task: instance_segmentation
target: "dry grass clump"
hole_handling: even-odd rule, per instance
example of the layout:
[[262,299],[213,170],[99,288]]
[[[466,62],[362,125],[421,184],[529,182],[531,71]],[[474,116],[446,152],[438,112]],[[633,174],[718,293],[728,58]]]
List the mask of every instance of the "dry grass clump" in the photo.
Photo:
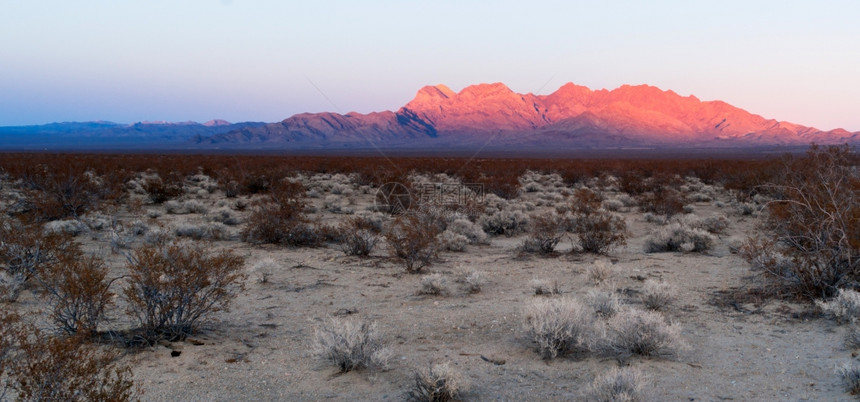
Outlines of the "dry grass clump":
[[472,271],[462,276],[458,281],[465,285],[466,289],[469,293],[480,293],[486,281],[485,276],[487,275],[482,271]]
[[673,355],[687,347],[680,336],[680,330],[678,326],[667,323],[662,314],[652,311],[640,311],[632,309],[625,309],[608,320],[606,328],[607,332],[604,337],[601,348],[607,354],[623,357],[631,355],[656,356]]
[[628,367],[623,368],[614,368],[596,377],[585,391],[583,397],[585,401],[606,402],[637,402],[649,400],[645,390],[647,383],[644,376],[641,371]]
[[593,264],[589,265],[586,269],[586,274],[589,280],[594,284],[599,285],[603,283],[611,277],[612,273],[611,263],[603,260],[595,260]]
[[645,253],[682,251],[687,252],[706,252],[713,248],[716,238],[711,234],[705,231],[698,229],[694,229],[677,222],[674,222],[660,228],[655,232],[648,236],[645,241]]
[[860,394],[860,366],[855,364],[847,363],[837,369],[837,374],[840,378],[846,392],[850,393],[852,395],[856,395]]
[[437,236],[440,230],[438,226],[430,220],[422,219],[413,215],[407,215],[396,218],[384,236],[391,248],[392,256],[399,259],[405,263],[407,272],[412,273],[418,273],[424,267],[430,264],[432,258],[436,256],[438,247]]
[[586,347],[587,336],[590,332],[593,324],[592,314],[585,306],[575,299],[567,298],[555,298],[553,299],[536,299],[526,306],[523,313],[524,321],[524,328],[527,332],[529,337],[537,344],[537,350],[544,359],[551,359],[573,350]]
[[251,266],[250,271],[254,278],[259,283],[264,284],[268,283],[272,275],[277,271],[281,269],[281,265],[271,258],[265,258],[256,262]]
[[414,376],[414,382],[412,387],[406,396],[407,401],[424,402],[445,402],[458,399],[460,395],[468,389],[469,384],[459,371],[455,370],[449,363],[433,364],[429,369],[417,371]]
[[145,245],[135,250],[129,257],[128,285],[122,291],[128,301],[127,312],[138,320],[140,335],[149,342],[164,338],[174,340],[183,339],[195,331],[199,322],[215,312],[227,309],[231,301],[244,287],[243,258],[225,250],[217,253],[207,252],[203,245],[183,242],[174,242],[169,244]]
[[218,209],[217,209],[210,214],[209,219],[215,222],[221,223],[230,226],[234,226],[240,224],[241,220],[239,216],[231,209],[227,207],[223,207]]
[[649,279],[645,281],[640,298],[645,307],[650,310],[657,311],[663,310],[673,303],[677,298],[678,289],[674,286],[666,282]]
[[190,223],[184,223],[175,228],[174,233],[177,237],[188,237],[195,240],[228,240],[234,237],[234,233],[226,225],[216,222],[207,222],[198,224]]
[[205,214],[208,212],[208,208],[202,203],[196,200],[191,200],[181,201],[171,200],[164,203],[165,210],[169,214],[181,215],[194,213],[199,214]]
[[860,328],[856,324],[852,324],[849,328],[845,336],[845,346],[848,348],[853,350],[860,349]]
[[474,223],[468,219],[462,218],[456,218],[448,224],[446,230],[466,237],[470,245],[484,244],[488,244],[488,236],[478,224]]
[[313,354],[321,359],[331,362],[338,366],[341,373],[364,368],[375,368],[386,369],[391,356],[391,351],[384,342],[375,322],[345,318],[331,318],[315,328],[312,343]]
[[618,313],[623,307],[621,301],[616,293],[611,291],[592,289],[587,295],[587,303],[598,317],[607,318],[611,317]]
[[477,220],[485,232],[491,235],[500,235],[513,236],[526,231],[529,223],[529,216],[519,210],[500,210],[488,215],[483,215]]
[[837,321],[855,323],[860,316],[860,292],[848,289],[839,289],[836,297],[828,301],[818,300],[815,301],[816,306],[824,313],[834,317]]
[[443,295],[447,293],[447,278],[443,275],[439,273],[433,273],[435,274],[426,275],[421,278],[421,288],[420,293],[427,295]]
[[441,248],[448,251],[461,252],[465,251],[469,242],[467,237],[449,230],[445,230],[445,231],[438,235],[438,241]]
[[538,279],[536,278],[529,281],[529,285],[533,290],[534,294],[540,296],[546,296],[559,294],[561,293],[558,287],[558,281],[551,281],[544,279]]
[[45,233],[67,234],[71,236],[77,236],[85,232],[89,229],[86,224],[78,220],[72,219],[64,220],[51,221],[44,224],[43,229]]

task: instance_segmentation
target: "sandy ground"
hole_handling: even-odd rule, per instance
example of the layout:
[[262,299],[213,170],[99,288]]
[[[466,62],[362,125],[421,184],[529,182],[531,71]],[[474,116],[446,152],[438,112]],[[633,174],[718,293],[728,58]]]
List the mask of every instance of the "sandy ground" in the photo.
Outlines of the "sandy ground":
[[[749,284],[750,267],[728,247],[751,232],[758,219],[738,215],[711,202],[692,203],[696,215],[727,214],[731,224],[710,253],[644,253],[644,239],[658,227],[639,212],[622,212],[630,230],[628,243],[604,256],[566,253],[572,246],[569,238],[562,242],[557,256],[522,255],[516,250],[526,235],[492,237],[489,245],[470,245],[465,252],[444,252],[424,271],[449,276],[449,294],[439,296],[419,295],[421,275],[406,274],[401,263],[388,258],[384,243],[368,258],[346,257],[335,244],[320,248],[254,246],[234,240],[214,242],[213,248],[229,248],[246,257],[246,267],[269,257],[280,265],[263,284],[250,271],[246,291],[235,300],[229,312],[218,313],[189,341],[162,344],[127,354],[123,359],[133,367],[135,381],[144,389],[143,400],[401,400],[412,383],[413,371],[436,362],[449,362],[472,383],[463,400],[577,400],[594,377],[615,366],[628,365],[641,369],[647,377],[652,400],[718,401],[725,400],[852,400],[842,389],[834,368],[852,359],[842,340],[846,328],[813,313],[810,306],[773,300],[763,305],[712,303],[716,295]],[[637,305],[644,278],[660,278],[678,287],[679,297],[664,314],[683,328],[682,335],[691,348],[668,358],[633,357],[624,361],[592,355],[567,356],[544,362],[522,328],[522,308],[536,297],[528,281],[538,278],[557,282],[563,296],[581,297],[597,286],[588,280],[585,270],[597,258],[613,262],[610,283],[628,304]],[[314,326],[329,316],[355,315],[376,321],[395,353],[389,370],[367,370],[338,374],[335,366],[314,358],[309,350]],[[79,235],[88,250],[101,250],[119,276],[124,270],[123,256],[105,251],[104,235]],[[167,215],[163,206],[143,205],[143,212],[160,211],[161,217],[146,220],[150,227],[205,219],[203,214]],[[488,279],[479,293],[470,293],[452,280],[458,272],[482,270]],[[373,194],[354,193],[351,208],[365,210]],[[199,199],[212,210],[225,199],[217,193]],[[332,223],[346,216],[320,211],[313,216]],[[323,211],[323,197],[308,200]],[[118,315],[112,326],[130,325]],[[505,363],[500,365],[481,360],[481,355]],[[119,219],[132,220],[133,216],[123,209]],[[32,298],[23,297],[19,303],[36,303]],[[174,358],[170,351],[182,351]]]

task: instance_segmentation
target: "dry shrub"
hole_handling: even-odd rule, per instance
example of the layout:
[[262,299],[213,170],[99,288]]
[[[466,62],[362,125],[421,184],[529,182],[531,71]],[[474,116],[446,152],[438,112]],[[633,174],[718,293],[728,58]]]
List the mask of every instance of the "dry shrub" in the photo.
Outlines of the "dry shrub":
[[845,339],[844,339],[846,347],[853,350],[860,349],[860,328],[855,324],[851,325],[845,335]]
[[535,278],[535,279],[530,280],[529,284],[533,291],[535,295],[542,296],[556,295],[561,293],[558,287],[557,281],[550,282],[549,280]]
[[392,352],[384,342],[375,322],[345,318],[337,318],[331,317],[323,324],[315,328],[312,343],[313,353],[319,358],[333,363],[338,366],[341,373],[364,368],[387,368]]
[[838,321],[843,323],[848,322],[855,323],[860,316],[860,292],[848,289],[839,289],[836,297],[828,301],[818,300],[815,301],[816,306],[824,313],[833,317]]
[[188,237],[195,240],[228,240],[235,235],[226,225],[216,222],[206,222],[197,224],[189,223],[181,224],[175,229],[174,234],[178,237]]
[[392,256],[401,260],[405,263],[407,272],[412,273],[418,273],[424,267],[430,264],[432,258],[436,256],[438,247],[437,236],[440,230],[438,226],[431,221],[422,219],[414,215],[403,215],[394,220],[391,227],[384,235],[391,248]]
[[553,253],[556,247],[564,235],[564,229],[561,218],[556,214],[552,212],[545,212],[547,213],[531,216],[531,231],[528,237],[523,241],[522,248],[523,251],[532,253],[549,254]]
[[4,395],[9,388],[16,393],[18,400],[29,401],[123,401],[136,400],[141,390],[133,384],[131,368],[117,363],[118,354],[85,344],[77,337],[54,337],[45,335],[32,324],[22,322],[20,316],[3,310],[0,315],[0,376],[6,382],[0,386],[0,399],[4,400]]
[[58,263],[48,266],[37,278],[48,296],[51,309],[50,317],[57,329],[62,332],[69,335],[79,335],[83,337],[90,337],[96,335],[99,324],[105,319],[106,309],[113,304],[113,294],[109,289],[111,282],[107,277],[109,269],[98,256],[80,256],[72,258],[65,258]]
[[716,238],[711,234],[703,230],[695,229],[677,222],[674,222],[660,228],[645,239],[645,253],[682,251],[687,252],[706,252],[713,248]]
[[469,244],[475,245],[480,244],[488,244],[488,236],[478,224],[474,223],[468,219],[460,218],[456,218],[447,226],[446,231],[452,232],[456,234],[464,236],[467,240]]
[[676,287],[666,282],[653,280],[650,279],[645,281],[640,298],[642,302],[647,309],[655,311],[664,310],[676,300],[678,291]]
[[379,239],[378,230],[374,223],[363,217],[353,217],[348,219],[339,226],[337,230],[339,233],[337,236],[341,245],[341,249],[346,255],[363,256],[369,256]]
[[527,332],[529,337],[537,344],[538,353],[545,359],[550,359],[573,350],[586,347],[587,336],[592,326],[593,320],[589,309],[575,299],[565,298],[555,299],[537,299],[531,302],[524,310],[524,328]]
[[632,309],[627,309],[618,313],[607,322],[607,328],[608,332],[603,340],[601,349],[606,353],[616,356],[623,357],[631,355],[655,356],[672,355],[687,347],[680,336],[680,327],[667,323],[662,314],[652,311],[639,311]]
[[499,235],[514,236],[524,231],[528,227],[529,219],[528,215],[518,210],[501,210],[489,215],[481,215],[478,221],[485,233],[492,235]]
[[852,395],[856,395],[860,394],[860,366],[855,364],[847,363],[837,369],[837,375],[839,376],[845,390]]
[[614,368],[596,377],[585,391],[583,399],[587,401],[602,402],[637,402],[649,400],[645,388],[647,384],[643,374],[639,370],[628,367],[622,368]]
[[595,260],[593,264],[588,266],[586,269],[586,273],[589,280],[595,284],[598,285],[603,283],[610,278],[612,274],[612,270],[611,263],[603,260]]
[[448,363],[433,364],[429,369],[415,372],[413,386],[406,396],[408,401],[423,402],[445,402],[458,399],[461,393],[465,392],[469,385],[466,379]]
[[577,234],[577,243],[581,251],[601,254],[605,253],[614,247],[626,244],[626,235],[627,225],[623,217],[616,215],[601,208],[601,197],[596,193],[588,189],[583,188],[578,190],[574,193],[573,202],[571,206],[572,216],[570,222],[569,229]]
[[480,293],[486,281],[485,276],[487,275],[482,271],[472,271],[464,275],[457,280],[465,285],[466,289],[469,293]]
[[281,265],[271,258],[265,258],[258,261],[251,266],[250,271],[256,280],[258,282],[262,284],[268,283],[272,275],[277,271],[281,269]]
[[662,188],[652,192],[645,193],[640,197],[639,204],[643,212],[649,212],[670,217],[683,212],[685,203],[682,195],[677,191],[670,188]]
[[143,189],[149,196],[152,202],[156,204],[161,204],[167,201],[178,197],[184,192],[180,181],[176,177],[171,175],[167,180],[162,179],[159,177],[148,177],[142,184]]
[[129,258],[128,283],[123,292],[129,303],[127,312],[136,318],[140,326],[141,335],[149,342],[163,338],[172,339],[183,339],[194,332],[199,321],[216,312],[227,309],[231,301],[244,287],[243,259],[229,251],[222,251],[216,254],[207,252],[205,246],[194,243],[175,242],[167,244],[145,245],[135,250]]
[[14,350],[20,329],[19,328],[20,316],[14,312],[4,308],[0,312],[0,400],[5,400],[4,397],[9,387],[8,380],[5,376],[12,362],[9,358]]
[[587,298],[587,303],[598,317],[608,318],[613,316],[622,310],[622,304],[617,294],[611,291],[599,290],[594,289],[589,291]]
[[70,217],[77,218],[98,205],[100,201],[100,195],[104,195],[100,189],[100,184],[96,178],[88,172],[78,172],[55,170],[50,170],[44,165],[41,171],[31,175],[26,179],[26,193],[32,216],[37,221],[50,221]]
[[306,204],[300,199],[304,192],[302,185],[286,180],[282,180],[272,187],[269,196],[257,206],[248,218],[245,228],[241,231],[241,236],[244,241],[257,244],[267,243],[294,246],[309,246],[314,247],[322,245],[326,238],[325,234],[302,214]]
[[421,289],[419,293],[429,295],[442,295],[447,293],[447,278],[439,273],[433,273],[435,274],[426,275],[421,278]]
[[39,225],[23,223],[15,219],[6,220],[0,219],[0,261],[4,266],[7,273],[11,276],[21,278],[25,281],[37,274],[42,266],[56,263],[64,255],[77,253],[77,248],[68,235],[61,233],[43,233]]
[[189,200],[181,201],[171,200],[164,203],[165,210],[169,214],[181,215],[190,214],[204,214],[208,212],[207,207],[199,201],[195,200]]
[[465,251],[469,243],[469,239],[465,236],[454,232],[450,230],[446,230],[440,234],[438,240],[441,248],[448,251],[460,252]]
[[[860,172],[857,167],[857,156],[849,146],[822,148],[813,145],[804,157],[785,159],[780,181],[765,187],[773,192],[775,200],[767,205],[765,228],[772,234],[775,241],[744,254],[749,261],[758,259],[767,275],[780,287],[788,289],[799,297],[814,299],[834,296],[839,288],[854,287],[860,282]],[[768,258],[760,258],[755,252],[786,255],[792,262],[784,266],[768,265]]]

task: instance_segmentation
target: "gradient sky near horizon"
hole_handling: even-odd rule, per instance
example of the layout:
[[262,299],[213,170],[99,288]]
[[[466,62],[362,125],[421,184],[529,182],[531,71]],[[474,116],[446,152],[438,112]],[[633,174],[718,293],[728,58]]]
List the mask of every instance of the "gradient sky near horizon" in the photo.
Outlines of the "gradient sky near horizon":
[[827,129],[860,130],[860,1],[830,1],[507,1],[439,0],[431,2],[398,1],[136,0],[121,1],[0,0],[0,126],[98,120],[128,123],[147,120],[202,121],[218,118],[234,121],[278,121],[300,112],[366,112],[397,109],[410,100],[422,86],[443,83],[457,91],[470,84],[501,81],[519,93],[549,94],[568,81],[595,89],[612,89],[624,84],[648,84],[705,100],[722,100],[762,116]]

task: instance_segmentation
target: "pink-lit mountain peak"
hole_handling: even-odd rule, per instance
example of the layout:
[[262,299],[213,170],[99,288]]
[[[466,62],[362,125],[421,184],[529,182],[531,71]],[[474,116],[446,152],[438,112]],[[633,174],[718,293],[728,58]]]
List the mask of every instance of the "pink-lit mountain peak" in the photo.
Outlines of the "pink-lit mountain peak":
[[264,127],[243,129],[241,133],[229,133],[211,141],[245,141],[249,138],[256,142],[337,141],[345,142],[358,140],[417,141],[432,139],[442,144],[482,143],[483,139],[493,138],[496,145],[510,144],[589,147],[647,145],[688,146],[734,146],[858,142],[860,134],[841,130],[823,131],[796,124],[767,119],[720,101],[702,101],[694,96],[685,96],[649,85],[625,85],[612,90],[594,90],[568,82],[549,95],[518,94],[502,83],[471,85],[456,93],[445,85],[426,86],[420,89],[411,101],[395,112],[339,115],[331,113],[303,114]]

